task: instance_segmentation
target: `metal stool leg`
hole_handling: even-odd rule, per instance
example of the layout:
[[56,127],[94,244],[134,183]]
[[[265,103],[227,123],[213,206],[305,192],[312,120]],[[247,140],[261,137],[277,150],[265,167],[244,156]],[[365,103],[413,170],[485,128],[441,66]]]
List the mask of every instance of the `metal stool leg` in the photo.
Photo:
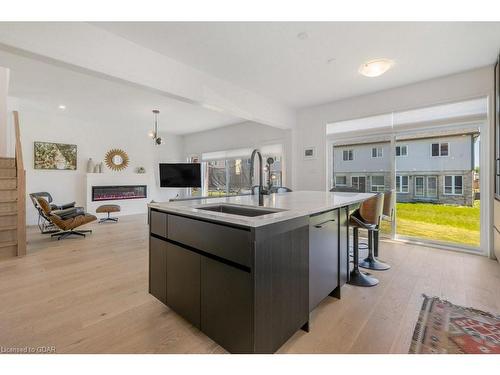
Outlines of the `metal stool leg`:
[[369,287],[377,285],[379,283],[378,279],[368,276],[359,270],[359,265],[358,267],[359,259],[359,244],[358,240],[359,228],[355,227],[353,229],[353,265],[354,265],[353,269],[350,273],[350,277],[348,283],[352,285],[365,287]]
[[381,271],[390,269],[390,265],[381,262],[377,260],[374,254],[376,248],[378,253],[379,233],[377,229],[373,231],[368,231],[369,241],[369,252],[367,257],[363,261],[359,263],[359,267],[360,267],[372,270]]

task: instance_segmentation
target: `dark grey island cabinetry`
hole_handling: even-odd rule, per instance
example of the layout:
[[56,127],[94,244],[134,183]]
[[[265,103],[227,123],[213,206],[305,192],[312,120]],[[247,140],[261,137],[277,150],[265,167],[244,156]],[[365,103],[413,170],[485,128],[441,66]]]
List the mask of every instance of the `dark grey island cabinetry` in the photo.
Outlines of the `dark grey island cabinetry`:
[[[207,213],[201,210],[199,206],[184,206],[168,204],[150,204],[149,292],[159,300],[195,326],[231,353],[274,353],[299,329],[309,329],[309,312],[329,295],[340,297],[340,288],[348,279],[347,206],[305,215],[293,215],[284,208],[277,208],[276,213],[257,213],[251,219],[232,214]],[[245,212],[254,209],[246,202]]]

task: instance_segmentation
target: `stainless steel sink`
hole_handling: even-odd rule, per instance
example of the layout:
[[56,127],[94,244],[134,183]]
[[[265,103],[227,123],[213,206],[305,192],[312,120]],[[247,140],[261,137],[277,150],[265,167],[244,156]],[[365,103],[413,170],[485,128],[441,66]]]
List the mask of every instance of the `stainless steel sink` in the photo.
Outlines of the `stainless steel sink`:
[[250,217],[254,217],[281,212],[287,210],[264,208],[251,206],[231,204],[210,204],[196,207],[197,209],[228,214]]

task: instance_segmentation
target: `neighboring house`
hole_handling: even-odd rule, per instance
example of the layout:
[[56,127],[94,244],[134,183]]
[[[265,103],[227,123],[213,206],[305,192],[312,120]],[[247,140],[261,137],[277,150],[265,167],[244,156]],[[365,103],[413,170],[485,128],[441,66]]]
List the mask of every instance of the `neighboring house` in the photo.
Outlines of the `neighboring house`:
[[[413,139],[397,142],[395,147],[396,171],[397,202],[410,202],[421,201],[472,206],[473,202],[474,143],[478,133],[469,133],[457,135]],[[381,192],[391,189],[391,157],[390,142],[334,145],[333,150],[334,179],[333,184],[338,191],[344,188],[354,188],[363,192]]]

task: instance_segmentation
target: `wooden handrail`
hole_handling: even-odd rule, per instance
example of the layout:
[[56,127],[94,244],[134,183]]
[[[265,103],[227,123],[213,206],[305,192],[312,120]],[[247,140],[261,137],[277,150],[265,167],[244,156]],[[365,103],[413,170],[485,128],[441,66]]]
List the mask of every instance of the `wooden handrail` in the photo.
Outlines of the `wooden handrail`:
[[24,170],[22,151],[21,142],[20,132],[19,119],[19,115],[18,111],[13,111],[14,120],[15,134],[15,141],[16,139],[15,146],[16,167],[18,171],[23,170]]
[[26,173],[24,169],[22,150],[19,121],[19,115],[18,111],[13,111],[16,143],[15,141],[15,152],[17,184],[17,255],[22,256],[26,255]]

